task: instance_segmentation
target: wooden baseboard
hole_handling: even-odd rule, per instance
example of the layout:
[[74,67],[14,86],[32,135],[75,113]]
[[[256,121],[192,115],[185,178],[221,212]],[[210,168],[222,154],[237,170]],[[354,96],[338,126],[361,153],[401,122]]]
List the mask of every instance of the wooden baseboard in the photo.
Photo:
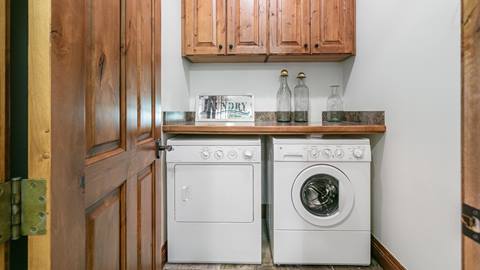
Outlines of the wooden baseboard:
[[405,270],[407,269],[403,266],[401,264],[382,244],[372,235],[371,248],[372,246],[372,255],[383,268],[385,270]]
[[161,268],[162,270],[165,265],[167,261],[167,242],[165,242],[162,247],[161,250]]

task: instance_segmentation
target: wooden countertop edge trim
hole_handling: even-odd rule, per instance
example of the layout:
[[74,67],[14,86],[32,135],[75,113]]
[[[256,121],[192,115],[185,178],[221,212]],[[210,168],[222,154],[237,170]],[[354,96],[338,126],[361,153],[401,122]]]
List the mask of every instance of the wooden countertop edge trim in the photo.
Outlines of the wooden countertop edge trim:
[[285,134],[283,135],[307,134],[382,134],[386,132],[386,126],[382,125],[349,126],[304,126],[306,127],[298,126],[259,126],[255,127],[247,126],[204,126],[182,125],[165,125],[163,128],[164,133],[175,134],[234,134],[250,134],[248,135],[256,134],[260,135],[269,134]]

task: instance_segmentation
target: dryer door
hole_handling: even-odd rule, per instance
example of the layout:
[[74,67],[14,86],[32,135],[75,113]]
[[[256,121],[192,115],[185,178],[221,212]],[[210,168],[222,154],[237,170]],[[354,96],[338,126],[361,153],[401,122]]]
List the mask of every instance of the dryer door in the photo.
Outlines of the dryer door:
[[292,200],[297,213],[308,222],[316,226],[324,226],[326,227],[336,225],[344,221],[350,214],[354,206],[355,196],[353,188],[351,183],[347,176],[338,169],[334,167],[326,165],[316,165],[308,168],[301,172],[296,179],[293,185],[292,192]]

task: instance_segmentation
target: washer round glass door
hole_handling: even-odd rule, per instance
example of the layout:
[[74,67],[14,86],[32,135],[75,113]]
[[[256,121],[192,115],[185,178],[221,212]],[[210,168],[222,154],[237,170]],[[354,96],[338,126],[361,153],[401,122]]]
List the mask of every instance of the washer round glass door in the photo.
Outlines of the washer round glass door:
[[308,222],[316,226],[333,226],[345,220],[352,211],[354,203],[354,193],[352,185],[347,176],[338,169],[334,167],[326,165],[316,165],[308,168],[301,172],[296,179],[293,185],[292,192],[292,200],[297,213]]

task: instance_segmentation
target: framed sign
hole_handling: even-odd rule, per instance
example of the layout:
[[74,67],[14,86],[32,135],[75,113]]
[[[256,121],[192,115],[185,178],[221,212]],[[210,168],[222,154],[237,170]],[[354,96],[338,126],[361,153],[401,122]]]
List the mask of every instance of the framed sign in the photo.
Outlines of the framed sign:
[[214,121],[247,122],[254,122],[254,99],[253,95],[199,95],[196,101],[196,121],[198,122],[207,121],[205,122]]

